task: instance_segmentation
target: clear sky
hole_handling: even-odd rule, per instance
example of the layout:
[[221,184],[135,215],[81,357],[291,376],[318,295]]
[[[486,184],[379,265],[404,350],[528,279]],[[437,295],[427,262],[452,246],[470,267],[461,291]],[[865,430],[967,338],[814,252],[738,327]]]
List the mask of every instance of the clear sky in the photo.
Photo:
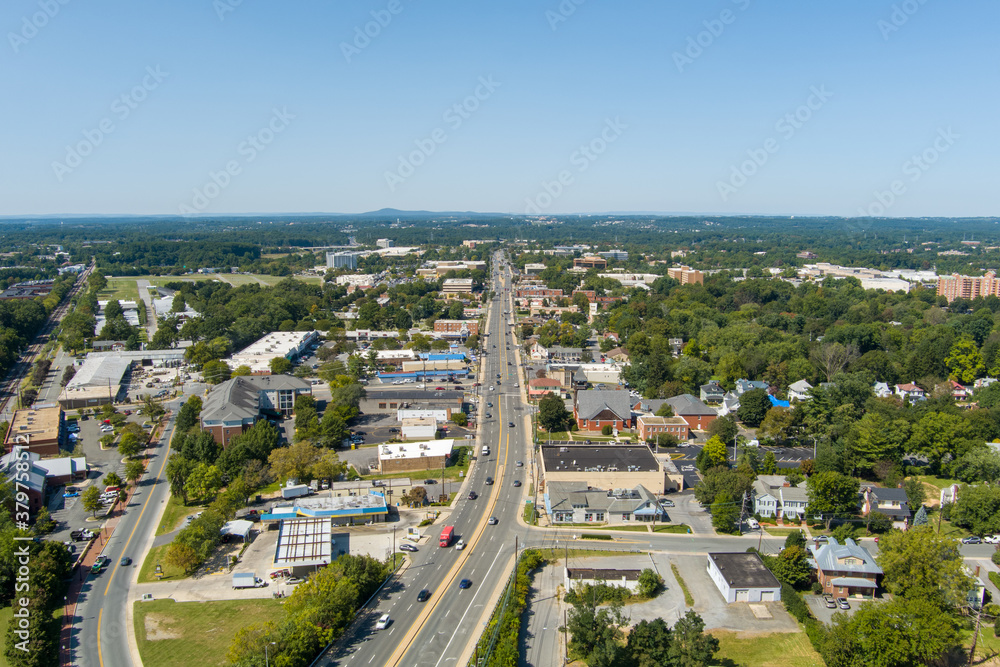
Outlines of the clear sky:
[[1000,150],[1000,40],[1000,4],[993,0],[855,0],[783,2],[756,0],[475,0],[295,0],[6,0],[0,7],[0,214],[358,212],[384,208],[549,213],[629,211],[819,215],[960,216],[997,215],[995,158]]

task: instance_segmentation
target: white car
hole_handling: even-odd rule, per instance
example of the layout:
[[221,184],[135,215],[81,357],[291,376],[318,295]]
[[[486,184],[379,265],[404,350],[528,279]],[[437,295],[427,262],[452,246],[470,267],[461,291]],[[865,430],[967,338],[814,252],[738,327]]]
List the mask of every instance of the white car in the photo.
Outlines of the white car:
[[459,539],[456,544],[455,546],[456,550],[462,550],[464,549],[466,545],[464,541],[460,539]]
[[383,614],[376,623],[375,628],[377,630],[383,630],[388,626],[390,622],[390,618],[389,614]]
[[983,539],[984,542],[990,544],[1000,544],[1000,535],[993,535],[991,536],[985,536]]

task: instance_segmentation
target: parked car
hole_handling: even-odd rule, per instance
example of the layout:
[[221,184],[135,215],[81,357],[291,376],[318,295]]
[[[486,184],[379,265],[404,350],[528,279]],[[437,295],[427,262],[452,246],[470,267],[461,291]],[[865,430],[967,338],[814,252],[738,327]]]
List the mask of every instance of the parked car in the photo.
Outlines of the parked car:
[[305,580],[304,579],[297,577],[290,577],[284,582],[287,584],[297,584],[301,583]]
[[846,598],[841,597],[836,600],[840,609],[845,610],[849,610],[850,606]]
[[417,596],[417,602],[423,602],[430,598],[430,591],[427,589],[422,589]]
[[825,543],[829,541],[829,537],[824,535],[820,535],[813,538],[816,543]]
[[964,544],[980,544],[984,541],[980,537],[976,536],[971,536],[964,538],[960,541]]
[[990,544],[1000,544],[1000,535],[993,535],[989,536],[982,537],[984,542]]
[[375,630],[382,630],[387,628],[391,621],[389,614],[383,614],[377,621],[375,626]]
[[413,552],[417,552],[418,548],[412,544],[404,543],[399,546],[400,551]]
[[826,608],[836,609],[838,605],[835,600],[831,597],[825,597],[825,604]]
[[72,492],[67,492],[63,494],[63,497],[66,498],[78,497],[80,495],[79,492],[74,491]]

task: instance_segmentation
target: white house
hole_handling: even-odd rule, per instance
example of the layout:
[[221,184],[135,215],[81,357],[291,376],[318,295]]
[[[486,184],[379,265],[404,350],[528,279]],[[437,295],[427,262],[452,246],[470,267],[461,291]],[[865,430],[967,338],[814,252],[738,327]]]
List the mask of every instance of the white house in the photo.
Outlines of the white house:
[[805,481],[796,486],[792,486],[783,475],[761,475],[753,482],[752,491],[754,502],[754,513],[764,517],[778,517],[791,518],[796,515],[800,519],[804,518],[808,501],[807,491]]
[[811,398],[809,391],[814,387],[809,383],[803,379],[789,385],[788,394],[790,401],[804,401]]
[[547,348],[546,348],[536,341],[529,349],[529,356],[532,361],[547,361],[549,358],[549,353]]
[[892,396],[894,392],[890,388],[887,383],[883,382],[876,382],[873,386],[873,391],[876,397],[881,398],[887,398]]
[[781,600],[781,592],[780,583],[766,567],[758,554],[753,552],[723,553],[708,553],[707,571],[728,603],[739,602],[764,602]]
[[926,400],[926,395],[923,389],[911,382],[912,383],[900,384],[895,385],[895,394],[905,401],[909,400],[910,402]]

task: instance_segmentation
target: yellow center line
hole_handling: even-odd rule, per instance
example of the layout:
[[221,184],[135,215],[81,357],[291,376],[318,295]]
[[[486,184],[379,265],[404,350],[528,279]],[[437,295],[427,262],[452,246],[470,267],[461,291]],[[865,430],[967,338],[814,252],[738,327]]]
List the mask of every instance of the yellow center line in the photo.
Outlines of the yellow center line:
[[[145,502],[136,521],[135,525],[129,536],[123,549],[123,554],[127,549],[137,529],[141,524],[141,520],[146,508],[149,506],[152,495],[152,489],[150,489]],[[97,639],[99,663],[102,667],[104,666],[101,647],[100,634],[103,606],[98,615]],[[171,438],[167,438],[165,441],[167,448],[163,456],[163,461],[161,467],[154,480],[159,478],[162,474],[166,464],[169,453],[169,445],[176,425],[175,421],[171,434]],[[106,599],[114,576],[121,564],[115,566],[109,579],[104,594]]]

